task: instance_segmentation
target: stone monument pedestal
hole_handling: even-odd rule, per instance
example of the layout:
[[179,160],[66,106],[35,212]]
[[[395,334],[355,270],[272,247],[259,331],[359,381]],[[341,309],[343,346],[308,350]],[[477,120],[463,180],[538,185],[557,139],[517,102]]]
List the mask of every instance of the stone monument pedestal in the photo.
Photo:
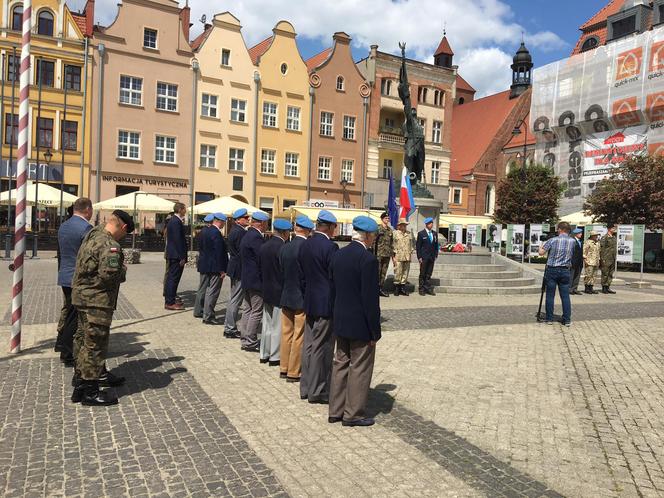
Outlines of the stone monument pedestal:
[[429,217],[432,217],[434,221],[434,231],[438,232],[439,222],[439,216],[443,206],[443,202],[433,198],[422,198],[416,197],[414,199],[416,207],[416,211],[409,217],[409,228],[416,234],[425,228],[424,224],[424,220]]

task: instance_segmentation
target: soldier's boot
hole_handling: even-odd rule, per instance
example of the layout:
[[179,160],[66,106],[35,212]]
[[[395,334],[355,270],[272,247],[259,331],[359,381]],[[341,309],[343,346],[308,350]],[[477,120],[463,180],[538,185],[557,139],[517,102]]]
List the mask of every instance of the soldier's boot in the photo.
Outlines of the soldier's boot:
[[601,291],[594,290],[594,286],[592,285],[590,285],[590,290],[592,294],[599,294],[600,292]]
[[72,380],[72,384],[74,387],[71,398],[71,403],[80,403],[84,396],[85,390],[85,386],[83,385],[83,381],[79,378],[74,385],[74,381],[75,377]]
[[606,293],[609,294],[616,294],[616,292],[611,289],[610,286],[606,286]]
[[604,285],[602,285],[602,291],[600,291],[604,294],[609,294],[608,289],[607,291],[608,287]]
[[395,284],[394,287],[394,296],[397,297],[401,294],[401,285],[399,284]]
[[436,294],[434,290],[433,286],[429,285],[426,289],[426,294],[433,296],[437,295]]
[[389,297],[389,294],[382,288],[380,288],[379,293],[380,296],[383,297]]
[[99,382],[100,386],[105,387],[116,387],[120,386],[124,384],[126,379],[123,377],[117,376],[107,370],[105,365],[103,366],[102,372],[99,378]]
[[403,284],[401,286],[401,295],[405,296],[409,296],[410,293],[406,290],[406,286],[407,285]]
[[591,285],[587,285],[586,283],[584,291],[585,294],[594,294],[593,290]]
[[118,399],[114,392],[110,390],[100,390],[98,381],[89,381],[83,380],[80,387],[83,389],[83,395],[80,403],[85,406],[108,406],[118,404]]
[[79,372],[75,370],[71,381],[71,386],[75,388],[76,387],[79,385],[80,385],[81,381],[80,373]]

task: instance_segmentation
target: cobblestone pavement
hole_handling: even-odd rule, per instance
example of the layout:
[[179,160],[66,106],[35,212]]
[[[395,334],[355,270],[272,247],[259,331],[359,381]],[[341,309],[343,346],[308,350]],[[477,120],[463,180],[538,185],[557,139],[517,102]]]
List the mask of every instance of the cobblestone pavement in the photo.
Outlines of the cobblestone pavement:
[[[24,327],[24,352],[17,356],[0,354],[0,495],[170,496],[266,496],[664,496],[664,299],[658,291],[633,289],[613,296],[584,296],[575,301],[574,325],[570,328],[533,322],[539,296],[492,297],[454,296],[391,298],[383,300],[385,333],[377,352],[369,409],[379,423],[370,429],[350,429],[326,422],[326,407],[300,401],[297,386],[278,379],[277,369],[258,364],[257,355],[240,351],[238,342],[223,338],[220,327],[206,327],[191,317],[191,311],[166,313],[161,296],[162,260],[150,254],[142,265],[132,266],[122,292],[136,314],[118,316],[113,328],[109,364],[129,378],[118,407],[94,410],[68,403],[70,371],[62,368],[52,350],[58,293],[42,292],[44,303],[28,297],[26,312],[42,317]],[[38,292],[56,278],[54,261],[28,261],[27,278],[39,272],[41,282],[25,292]],[[180,289],[186,301],[191,302],[198,274],[187,268]],[[222,316],[229,285],[225,283],[218,309]],[[10,288],[0,288],[0,299],[8,303]],[[4,325],[0,331],[7,338],[10,328]],[[0,279],[10,275],[3,268]]]

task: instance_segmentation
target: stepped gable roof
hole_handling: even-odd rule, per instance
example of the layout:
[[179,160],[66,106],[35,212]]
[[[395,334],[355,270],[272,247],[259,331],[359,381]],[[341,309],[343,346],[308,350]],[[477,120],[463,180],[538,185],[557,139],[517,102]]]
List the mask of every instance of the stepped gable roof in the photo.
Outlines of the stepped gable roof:
[[260,57],[267,51],[271,44],[274,36],[270,36],[265,39],[249,49],[249,55],[254,65],[258,64]]
[[334,49],[330,47],[313,56],[306,61],[306,65],[309,72],[313,71],[316,68],[328,59]]

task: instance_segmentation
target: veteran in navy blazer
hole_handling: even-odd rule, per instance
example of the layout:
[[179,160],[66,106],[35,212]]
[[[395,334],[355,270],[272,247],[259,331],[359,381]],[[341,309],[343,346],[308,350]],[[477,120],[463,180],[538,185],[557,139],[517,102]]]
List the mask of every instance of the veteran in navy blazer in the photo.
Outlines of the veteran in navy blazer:
[[299,256],[299,260],[304,276],[305,289],[304,294],[304,308],[306,315],[300,388],[301,399],[307,399],[311,403],[327,403],[329,396],[329,381],[333,350],[332,327],[332,298],[330,272],[332,258],[338,249],[337,244],[332,241],[337,225],[336,217],[328,211],[320,210],[316,224],[316,230],[310,238],[303,243]]
[[419,287],[419,295],[436,295],[430,282],[433,271],[434,265],[438,255],[439,246],[438,241],[438,235],[433,228],[433,218],[427,218],[424,220],[425,228],[418,233],[416,243],[416,251],[418,260],[420,264]]
[[228,265],[228,256],[224,239],[221,233],[226,221],[226,216],[222,213],[214,213],[211,225],[204,228],[199,236],[199,256],[197,266],[201,281],[196,297],[194,316],[202,315],[203,323],[209,325],[219,325],[215,317],[215,308]]
[[239,338],[240,334],[238,326],[244,295],[241,283],[241,266],[240,245],[242,238],[246,235],[249,224],[249,215],[246,208],[241,208],[233,212],[232,217],[234,222],[228,235],[227,244],[230,258],[229,261],[227,274],[231,282],[231,286],[229,300],[227,306],[224,327],[224,336],[227,338]]
[[177,290],[187,259],[187,245],[184,225],[184,221],[186,214],[186,207],[183,203],[177,202],[174,205],[174,215],[170,220],[166,229],[166,256],[168,263],[168,272],[166,281],[165,298],[165,309],[172,310],[180,310],[184,309],[183,304],[176,302]]
[[366,216],[358,216],[353,221],[353,241],[334,255],[331,268],[334,295],[333,318],[333,329],[336,342],[336,352],[333,364],[329,408],[329,423],[341,422],[345,426],[373,426],[374,420],[365,416],[365,409],[373,370],[375,355],[375,344],[381,337],[379,288],[376,284],[379,273],[379,266],[377,258],[369,252],[375,240],[378,226],[374,220]]
[[73,353],[73,341],[78,325],[78,314],[76,308],[71,304],[72,281],[76,265],[77,255],[83,239],[92,226],[89,222],[93,213],[92,204],[89,198],[81,197],[74,202],[73,209],[73,215],[61,225],[58,231],[58,268],[57,285],[61,287],[63,294],[63,304],[57,329],[57,335],[55,350],[60,352],[60,358],[67,366],[73,366],[74,362]]

